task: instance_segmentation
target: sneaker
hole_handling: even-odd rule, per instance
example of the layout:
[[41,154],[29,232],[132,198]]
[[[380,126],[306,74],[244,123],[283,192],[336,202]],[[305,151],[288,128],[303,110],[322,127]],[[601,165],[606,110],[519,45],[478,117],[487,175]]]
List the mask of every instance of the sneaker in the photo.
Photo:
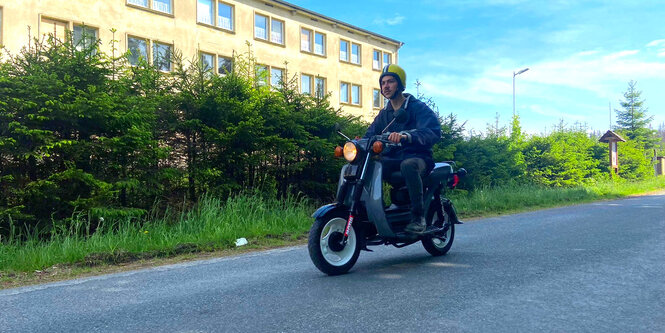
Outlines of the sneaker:
[[414,217],[409,224],[405,227],[405,231],[408,232],[412,233],[416,233],[418,234],[424,232],[426,228],[426,223],[424,217],[420,216],[421,217]]

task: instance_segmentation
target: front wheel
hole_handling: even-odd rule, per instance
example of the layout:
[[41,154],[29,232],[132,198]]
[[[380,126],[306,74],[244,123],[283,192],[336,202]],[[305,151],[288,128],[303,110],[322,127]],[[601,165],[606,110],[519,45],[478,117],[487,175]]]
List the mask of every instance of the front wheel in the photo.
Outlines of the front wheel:
[[349,232],[347,244],[342,244],[343,237],[348,215],[341,212],[330,214],[326,214],[316,219],[309,232],[308,248],[311,259],[315,266],[321,271],[329,275],[337,275],[346,273],[350,270],[357,260],[361,249],[360,242],[360,236],[354,224]]
[[433,256],[438,256],[445,255],[450,249],[453,243],[455,232],[455,224],[451,221],[449,216],[444,209],[440,208],[443,213],[442,219],[439,217],[437,211],[442,203],[433,202],[430,206],[426,217],[428,221],[432,222],[427,224],[439,228],[443,228],[443,231],[437,235],[422,240],[422,243],[425,249]]

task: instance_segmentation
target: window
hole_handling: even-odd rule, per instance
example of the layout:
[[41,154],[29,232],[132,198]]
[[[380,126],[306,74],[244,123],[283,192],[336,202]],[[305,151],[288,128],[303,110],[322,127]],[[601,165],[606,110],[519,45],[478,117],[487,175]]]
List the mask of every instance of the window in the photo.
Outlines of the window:
[[391,54],[383,52],[383,66],[384,66],[388,65],[392,63],[391,60]]
[[4,45],[3,44],[3,15],[3,9],[4,8],[0,7],[0,46]]
[[381,70],[381,51],[375,50],[373,50],[373,59],[372,68],[374,69]]
[[127,4],[135,5],[137,6],[146,8],[165,13],[172,14],[172,0],[127,0]]
[[312,46],[311,48],[312,40],[312,31],[308,29],[304,28],[301,28],[301,51],[310,52],[312,52]]
[[135,66],[139,64],[140,59],[147,61],[148,57],[148,41],[145,39],[134,37],[129,36],[128,39],[129,60],[130,64]]
[[351,103],[356,105],[360,105],[361,103],[361,87],[358,85],[352,85],[351,88]]
[[127,0],[127,3],[139,6],[148,8],[149,2],[149,0]]
[[234,31],[234,8],[230,5],[218,1],[217,22],[217,26],[223,29]]
[[352,43],[351,46],[351,62],[355,64],[360,64],[361,58],[361,48],[359,44]]
[[[254,32],[254,37],[257,39],[268,41],[279,44],[284,45],[284,22],[267,16],[256,13],[255,15]],[[268,36],[268,30],[271,33]]]
[[152,0],[153,9],[162,12],[170,14],[172,13],[171,7],[172,8],[171,4],[171,0]]
[[283,36],[284,30],[284,22],[273,19],[271,21],[271,41],[275,43],[282,44],[284,44]]
[[306,52],[312,52],[317,55],[325,56],[326,52],[325,39],[326,39],[325,34],[318,32],[305,28],[301,28],[301,51]]
[[266,86],[268,82],[269,73],[268,70],[268,66],[264,65],[256,65],[255,70],[255,72],[256,82],[258,86]]
[[52,36],[61,42],[65,40],[66,31],[69,30],[69,22],[63,21],[42,17],[40,23],[40,34],[47,37]]
[[217,0],[197,0],[197,22],[203,24],[215,26],[225,30],[234,31],[234,7],[230,5]]
[[171,71],[171,57],[172,49],[171,45],[159,43],[160,42],[153,42],[153,64],[158,70],[165,71]]
[[376,108],[381,108],[381,94],[379,89],[373,89],[373,107]]
[[348,52],[349,42],[342,40],[340,40],[340,60],[343,61],[349,61],[349,56]]
[[231,58],[220,56],[218,56],[218,73],[221,75],[226,75],[227,73],[231,73],[233,70],[233,62]]
[[212,18],[213,20],[213,11],[214,9],[213,4],[213,0],[197,0],[197,22],[212,25],[213,23]]
[[340,102],[343,103],[349,103],[349,84],[344,82],[343,81],[340,85]]
[[326,93],[326,82],[325,78],[316,76],[315,81],[315,90],[316,96],[317,98],[321,98],[325,97]]
[[284,70],[283,69],[275,68],[271,68],[270,73],[270,78],[271,86],[275,88],[279,87],[281,85],[284,72]]
[[268,17],[259,14],[255,14],[255,38],[257,38],[267,40],[267,33]]
[[98,30],[94,28],[89,27],[80,25],[74,25],[73,36],[72,35],[74,45],[78,50],[82,50],[86,48],[96,44],[98,36]]
[[205,53],[200,53],[200,59],[203,70],[207,72],[215,68],[214,63],[215,56],[211,54]]
[[316,54],[325,56],[326,52],[324,51],[326,50],[325,45],[325,35],[321,33],[316,32],[315,34],[315,38],[314,43],[315,43],[314,52]]
[[302,74],[301,77],[301,93],[304,94],[311,95],[312,76],[310,75]]

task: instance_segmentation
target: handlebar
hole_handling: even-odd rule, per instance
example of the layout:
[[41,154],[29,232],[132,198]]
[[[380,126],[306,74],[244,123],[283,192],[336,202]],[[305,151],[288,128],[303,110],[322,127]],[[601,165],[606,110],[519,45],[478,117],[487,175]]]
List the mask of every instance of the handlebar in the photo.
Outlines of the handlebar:
[[382,133],[384,134],[377,135],[375,136],[375,140],[380,141],[384,143],[386,147],[400,147],[403,145],[400,143],[395,143],[389,140],[388,138],[390,134],[391,133]]

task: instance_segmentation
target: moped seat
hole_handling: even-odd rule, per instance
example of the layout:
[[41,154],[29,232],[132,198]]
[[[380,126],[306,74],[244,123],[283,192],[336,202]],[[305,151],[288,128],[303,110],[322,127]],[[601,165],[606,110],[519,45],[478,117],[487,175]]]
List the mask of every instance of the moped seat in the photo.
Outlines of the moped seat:
[[[435,185],[439,183],[446,182],[453,172],[453,167],[449,164],[444,162],[435,163],[435,166],[432,170],[428,176],[423,179],[423,186],[428,187]],[[396,188],[400,188],[405,186],[405,180],[400,171],[396,171],[387,176],[386,179],[387,181]]]
[[440,163],[435,163],[435,167],[430,173],[423,181],[424,185],[428,187],[438,184],[438,183],[447,182],[448,178],[453,174],[453,169],[451,165],[447,163],[443,162],[438,162]]

